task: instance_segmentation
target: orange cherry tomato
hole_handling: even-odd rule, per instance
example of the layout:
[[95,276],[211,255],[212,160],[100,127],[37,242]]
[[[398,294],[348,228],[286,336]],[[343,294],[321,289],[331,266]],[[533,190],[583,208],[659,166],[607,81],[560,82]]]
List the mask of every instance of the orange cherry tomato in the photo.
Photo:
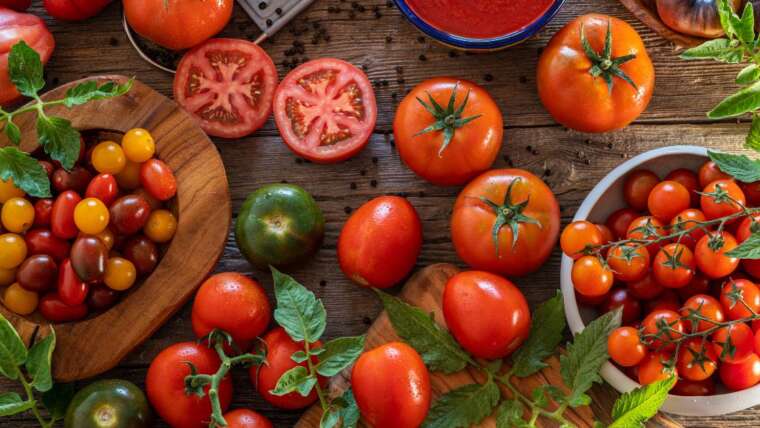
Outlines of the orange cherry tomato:
[[728,232],[712,232],[704,236],[698,241],[694,252],[698,268],[709,278],[715,279],[730,275],[736,270],[739,264],[739,259],[734,257],[727,256],[726,254],[738,246],[736,239]]
[[574,221],[564,228],[560,237],[560,246],[565,254],[576,260],[584,255],[584,250],[601,245],[603,240],[602,231],[594,224],[588,221],[582,220],[578,221]]
[[653,271],[655,279],[662,285],[667,288],[680,288],[689,284],[696,272],[696,263],[694,255],[690,249],[683,244],[672,243],[661,248],[653,262]]
[[668,353],[660,352],[652,352],[647,355],[638,366],[638,380],[640,384],[647,385],[662,380],[666,379],[673,375],[677,375],[677,369],[675,368],[670,369],[664,364],[669,361],[671,357]]
[[732,320],[736,320],[749,317],[760,312],[760,288],[753,282],[747,279],[730,279],[722,285],[720,296],[720,301],[724,308],[728,319]]
[[679,376],[688,380],[697,381],[702,381],[708,379],[716,371],[718,358],[716,353],[708,338],[694,338],[685,340],[681,346],[676,365]]
[[254,411],[247,409],[235,409],[224,414],[223,416],[227,424],[227,428],[274,428],[270,420],[264,416]]
[[607,347],[610,358],[616,363],[624,367],[631,367],[639,365],[647,354],[647,350],[645,346],[641,341],[639,335],[638,330],[632,327],[620,327],[613,331],[608,338]]
[[649,253],[646,248],[634,243],[629,243],[624,245],[615,245],[609,252],[607,258],[607,263],[612,270],[616,278],[625,282],[634,282],[643,279],[649,271],[650,258]]
[[739,363],[754,355],[754,334],[751,328],[745,323],[736,323],[719,329],[713,334],[711,339],[721,361],[728,363]]
[[[668,351],[675,349],[675,345],[672,341],[680,338],[685,330],[682,322],[678,313],[673,311],[660,309],[661,310],[655,310],[649,313],[642,323],[642,332],[645,335],[644,339],[650,339],[651,343],[650,348],[655,350],[660,349]],[[651,339],[645,336],[651,336]]]
[[707,219],[702,211],[693,208],[689,208],[680,212],[671,220],[669,232],[674,233],[691,230],[691,232],[682,235],[679,240],[677,237],[675,240],[693,250],[701,237],[705,235],[705,231],[700,228],[696,228],[700,222],[703,222]]
[[173,197],[177,191],[177,184],[175,176],[169,166],[160,160],[156,159],[151,159],[141,164],[140,175],[140,184],[146,189],[150,195],[159,200],[164,201]]
[[700,200],[701,209],[708,220],[714,219],[731,215],[740,212],[746,203],[746,199],[743,192],[733,179],[728,180],[717,180],[712,182],[705,187],[702,193]]
[[[655,217],[649,216],[643,216],[635,219],[630,223],[627,235],[627,239],[652,241],[657,240],[668,234],[663,223]],[[650,255],[650,259],[654,259],[659,251],[664,242],[654,243],[647,245],[647,249]]]
[[571,275],[575,290],[582,295],[591,297],[604,295],[610,290],[614,282],[614,278],[612,270],[607,266],[596,256],[584,256],[574,262]]
[[692,206],[697,206],[699,201],[699,196],[696,192],[705,186],[699,186],[699,180],[696,173],[688,169],[681,168],[671,171],[665,178],[665,180],[669,180],[677,182],[684,186],[689,193]]
[[687,332],[702,332],[714,327],[719,323],[724,322],[725,317],[723,308],[718,300],[711,296],[703,294],[698,294],[692,296],[686,300],[680,312],[682,317],[686,318],[693,314],[696,314],[708,320],[697,320],[697,319],[690,321],[684,318],[683,322]]
[[668,222],[679,213],[689,208],[691,201],[691,197],[687,188],[681,184],[675,181],[666,180],[659,183],[650,191],[648,198],[648,207],[650,214],[664,222]]

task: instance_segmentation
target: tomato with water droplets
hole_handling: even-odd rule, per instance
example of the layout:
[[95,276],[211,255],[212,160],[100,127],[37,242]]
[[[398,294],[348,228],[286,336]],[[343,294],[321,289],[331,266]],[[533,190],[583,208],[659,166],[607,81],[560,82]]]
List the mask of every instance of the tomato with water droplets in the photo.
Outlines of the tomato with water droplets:
[[366,75],[356,67],[349,63],[338,59],[324,58],[302,64],[287,75],[276,90],[274,100],[274,114],[276,123],[285,142],[291,150],[300,156],[318,163],[331,163],[343,161],[357,154],[367,144],[375,126],[377,115],[377,109],[374,91]]

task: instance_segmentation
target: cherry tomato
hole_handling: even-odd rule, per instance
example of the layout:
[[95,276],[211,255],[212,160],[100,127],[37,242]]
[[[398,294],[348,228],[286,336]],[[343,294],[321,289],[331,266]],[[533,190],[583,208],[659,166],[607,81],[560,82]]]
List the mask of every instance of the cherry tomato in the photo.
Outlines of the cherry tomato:
[[703,189],[709,184],[717,180],[732,179],[732,177],[725,173],[720,170],[715,162],[711,161],[706,161],[700,168],[698,172],[699,188]]
[[653,272],[655,279],[662,285],[667,288],[680,288],[689,284],[694,276],[696,269],[696,263],[693,252],[686,246],[681,244],[673,243],[662,247],[653,261]]
[[86,189],[85,194],[85,198],[95,198],[101,201],[106,206],[110,206],[116,199],[118,195],[119,189],[117,182],[114,176],[110,174],[99,174],[90,181]]
[[724,322],[725,318],[723,308],[718,300],[711,296],[703,294],[697,294],[689,298],[684,304],[680,312],[683,318],[685,318],[693,314],[697,314],[703,318],[710,320],[683,320],[687,332],[702,332],[714,327],[719,323]]
[[127,190],[135,190],[141,187],[140,178],[140,173],[142,165],[141,163],[137,163],[127,160],[127,161],[122,171],[114,176],[120,188]]
[[[219,369],[221,362],[215,351],[202,344],[191,342],[181,342],[167,347],[156,356],[151,363],[146,376],[146,391],[149,401],[160,417],[172,427],[193,428],[206,428],[209,424],[209,417],[211,413],[211,405],[208,396],[208,386],[204,387],[205,394],[202,398],[195,394],[185,394],[185,377],[191,374],[190,363],[194,366],[199,374],[213,375]],[[230,404],[233,392],[233,387],[230,377],[226,376],[220,383],[219,396],[222,411],[226,410]]]
[[57,238],[49,229],[33,229],[28,232],[24,236],[29,255],[45,254],[53,257],[56,262],[60,262],[68,256],[70,251],[70,245],[65,239]]
[[70,190],[81,193],[87,188],[88,184],[92,178],[92,174],[86,168],[79,166],[75,166],[69,172],[62,168],[58,168],[52,173],[51,180],[54,189],[59,192]]
[[694,338],[685,340],[681,346],[676,365],[679,376],[688,380],[695,381],[702,381],[708,379],[716,371],[718,358],[714,349],[707,338]]
[[694,252],[698,268],[709,278],[715,279],[730,275],[739,266],[739,259],[734,257],[730,257],[725,254],[737,247],[736,239],[728,232],[712,232],[702,237],[697,244]]
[[740,212],[746,203],[746,199],[743,193],[735,181],[731,179],[727,180],[717,180],[712,182],[705,187],[702,193],[700,200],[701,209],[708,220],[714,219],[731,215]]
[[132,162],[139,163],[145,162],[153,157],[155,153],[155,143],[153,138],[149,131],[141,128],[133,128],[126,132],[123,137],[121,143],[122,148],[127,159]]
[[88,313],[88,308],[86,304],[82,303],[72,305],[66,304],[58,293],[48,293],[39,301],[39,310],[43,317],[50,321],[59,323],[75,321],[85,318]]
[[743,218],[736,230],[735,237],[739,243],[743,242],[747,239],[753,234],[753,230],[757,230],[760,231],[760,214],[757,214],[753,216],[748,216]]
[[665,180],[676,181],[685,187],[689,193],[692,206],[697,206],[699,201],[699,194],[696,192],[704,187],[699,185],[699,180],[697,174],[691,170],[682,168],[671,171],[665,178]]
[[110,207],[109,211],[111,220],[110,225],[117,234],[126,235],[131,235],[140,231],[147,222],[151,212],[151,208],[145,199],[136,195],[126,195],[116,200]]
[[101,240],[92,236],[81,236],[75,241],[71,248],[70,258],[72,266],[80,279],[85,282],[89,283],[102,280],[104,278],[108,253],[108,250]]
[[[642,323],[642,330],[644,335],[657,335],[657,337],[652,337],[650,348],[655,350],[660,349],[667,351],[673,350],[676,344],[671,342],[680,338],[685,329],[678,313],[670,310],[661,310],[655,310],[649,313]],[[662,327],[664,332],[659,333]]]
[[613,288],[608,294],[600,309],[604,313],[612,311],[619,307],[623,307],[622,318],[622,323],[625,325],[630,325],[639,320],[641,313],[641,304],[627,288]]
[[411,347],[401,342],[391,342],[366,352],[359,357],[352,370],[352,388],[362,417],[369,425],[377,427],[412,428],[419,427],[427,415],[431,400],[431,390],[429,373],[420,355]]
[[572,280],[576,291],[581,294],[592,297],[602,295],[608,292],[612,286],[614,281],[613,273],[610,268],[603,264],[597,256],[584,256],[574,262],[572,269]]
[[38,305],[38,295],[35,291],[30,291],[24,288],[18,283],[14,283],[7,288],[6,287],[3,297],[3,303],[8,310],[20,315],[28,315],[34,312]]
[[353,213],[341,230],[338,242],[338,259],[342,270],[346,276],[359,285],[367,287],[388,288],[395,285],[408,275],[414,266],[421,249],[422,241],[422,226],[416,210],[406,199],[394,196],[382,196],[369,201]]
[[681,235],[680,239],[675,239],[692,250],[693,250],[701,237],[705,235],[705,231],[701,228],[697,228],[698,223],[706,221],[705,215],[698,209],[689,208],[680,212],[671,220],[669,233],[673,233],[692,230],[688,234]]
[[59,266],[57,286],[58,294],[61,301],[68,305],[75,306],[81,304],[85,301],[90,286],[82,281],[77,274],[70,259],[66,259]]
[[[304,408],[316,402],[318,398],[315,389],[306,397],[301,396],[297,391],[281,396],[272,395],[270,391],[274,389],[281,375],[287,371],[299,365],[306,367],[306,361],[299,364],[292,360],[291,356],[297,351],[305,349],[303,343],[293,341],[281,327],[277,327],[263,337],[267,352],[266,357],[266,363],[258,367],[251,367],[249,374],[261,397],[275,407],[292,410]],[[319,341],[311,345],[311,349],[316,349],[322,347]],[[319,381],[321,385],[325,384],[327,379],[320,377]],[[319,361],[314,355],[311,360],[315,364]]]
[[108,208],[100,199],[92,198],[85,198],[76,205],[74,212],[74,221],[78,229],[82,232],[87,234],[96,235],[105,230],[108,225],[110,217]]
[[144,227],[144,232],[146,236],[156,243],[164,243],[170,241],[176,232],[177,226],[177,221],[173,214],[167,210],[161,209],[159,210],[152,211]]
[[474,356],[487,359],[504,358],[516,350],[528,337],[531,321],[530,309],[525,298],[518,288],[510,281],[497,275],[479,271],[466,271],[458,274],[449,279],[445,287],[442,300],[443,313],[448,327],[458,342]]
[[692,381],[685,379],[679,379],[679,380],[671,391],[671,395],[688,396],[701,396],[714,395],[716,391],[715,383],[712,378],[702,381]]
[[103,280],[106,286],[117,291],[121,291],[129,289],[135,282],[137,274],[134,264],[128,260],[120,257],[111,257],[107,261]]
[[10,286],[16,279],[16,273],[17,269],[13,268],[8,269],[0,268],[0,287]]
[[760,334],[758,334],[758,330],[754,328],[756,327],[755,326],[756,321],[753,321],[753,325],[752,328],[754,332],[754,350],[757,355],[759,351],[760,353]]
[[634,219],[640,217],[640,214],[635,210],[628,208],[623,208],[616,211],[608,217],[606,224],[612,232],[615,239],[624,239],[627,234],[629,226]]
[[647,354],[647,350],[645,346],[641,341],[638,330],[632,327],[619,327],[612,332],[609,337],[607,343],[608,354],[613,361],[617,364],[624,367],[632,367],[640,364]]
[[23,233],[33,225],[35,212],[34,207],[31,202],[23,198],[11,198],[4,203],[1,210],[2,224],[7,231],[17,233]]
[[711,287],[710,282],[705,276],[698,272],[697,272],[692,279],[692,280],[687,286],[677,289],[677,293],[681,299],[686,300],[695,295],[700,294],[706,294],[710,293]]
[[664,287],[655,280],[653,275],[651,272],[640,280],[628,283],[627,287],[636,298],[646,300],[650,300],[656,298],[664,291]]
[[27,255],[27,246],[23,238],[17,234],[9,233],[0,235],[0,268],[7,269],[17,268],[25,259]]
[[138,275],[144,276],[150,274],[155,268],[158,263],[158,250],[155,244],[150,240],[144,236],[138,235],[128,240],[124,245],[122,249],[122,253],[123,257],[132,262],[137,270]]
[[111,288],[104,286],[93,286],[90,291],[87,298],[87,305],[90,310],[97,311],[103,311],[113,306],[119,300],[119,293]]
[[8,200],[12,198],[21,198],[25,196],[25,192],[16,186],[15,185],[12,178],[8,178],[8,180],[4,180],[0,179],[0,203],[4,203]]
[[[17,88],[10,79],[8,64],[8,57],[11,47],[22,40],[39,54],[42,64],[46,64],[54,50],[55,40],[42,19],[32,14],[14,12],[10,9],[2,8],[0,12],[0,33],[2,33],[2,47],[0,47],[0,54],[3,58],[0,68],[0,106],[6,106],[11,104],[21,96]],[[14,196],[20,197],[24,194]],[[4,192],[0,191],[0,196]]]
[[724,308],[728,319],[732,320],[736,320],[749,317],[760,312],[760,288],[754,283],[746,279],[730,279],[723,284],[721,290],[720,301]]
[[760,205],[760,180],[752,183],[746,183],[740,182],[738,183],[741,189],[745,196],[748,206],[756,207],[756,206]]
[[650,256],[646,248],[634,243],[629,243],[625,245],[615,245],[609,252],[607,258],[607,262],[617,279],[626,282],[635,282],[640,280],[646,276],[649,271]]
[[594,224],[588,221],[581,220],[579,221],[574,221],[564,228],[560,237],[560,246],[565,254],[576,260],[584,256],[584,250],[601,245],[602,245],[603,236],[601,230]]
[[53,205],[51,215],[51,230],[56,237],[63,239],[70,239],[75,237],[79,232],[74,220],[74,211],[77,204],[81,201],[81,197],[76,192],[68,190],[62,193],[57,197]]
[[[607,244],[611,242],[615,239],[611,229],[604,224],[595,224],[595,225],[599,230],[602,236],[602,242],[603,244]],[[603,251],[608,251],[608,248]]]
[[688,189],[680,183],[673,181],[667,180],[659,183],[650,191],[648,198],[648,207],[650,214],[664,222],[668,222],[679,213],[689,208],[691,201],[691,197]]
[[516,169],[499,169],[487,172],[476,178],[466,186],[457,198],[451,220],[452,241],[459,257],[472,268],[509,276],[521,276],[536,271],[544,264],[556,244],[560,229],[559,206],[550,188],[539,178],[527,171]]
[[197,293],[193,304],[191,317],[193,330],[198,338],[203,338],[216,328],[223,330],[231,335],[235,341],[241,348],[262,334],[268,326],[271,318],[271,306],[264,290],[260,284],[239,273],[228,272],[214,275],[207,279],[201,286]]
[[595,307],[600,305],[604,303],[608,299],[610,292],[607,293],[600,296],[585,296],[577,292],[575,292],[576,301],[585,306],[590,306]]
[[264,416],[254,411],[247,409],[237,409],[224,414],[223,416],[228,425],[227,428],[273,428],[272,423]]
[[647,385],[659,381],[664,380],[677,373],[677,369],[675,368],[669,369],[664,363],[670,360],[671,356],[669,354],[662,352],[653,352],[646,355],[642,361],[638,366],[638,380],[641,385]]
[[46,227],[50,225],[51,218],[52,212],[53,200],[48,198],[37,200],[34,205],[34,226],[41,226]]
[[[640,240],[656,240],[667,234],[664,224],[656,218],[651,216],[642,216],[633,220],[629,226],[627,234],[627,239]],[[650,254],[650,259],[654,259],[659,251],[662,244],[664,243],[652,243],[647,245],[647,249]]]
[[712,341],[721,361],[728,363],[739,363],[754,355],[754,334],[749,326],[743,323],[737,323],[718,329],[712,336]]
[[638,211],[642,211],[648,209],[648,202],[650,193],[660,182],[660,178],[650,170],[636,170],[628,174],[625,179],[623,192],[624,198],[629,207]]
[[[503,137],[503,123],[502,114],[498,106],[485,89],[469,81],[443,77],[428,80],[415,87],[402,101],[397,108],[393,126],[396,146],[403,161],[419,176],[436,185],[462,185],[491,167],[501,148]],[[433,115],[420,100],[430,104],[432,99],[445,109],[453,100],[452,111]],[[453,124],[436,131],[422,132],[430,126],[445,124],[445,120],[453,120]],[[465,120],[478,117],[461,125],[457,125],[456,120]],[[446,129],[452,130],[451,137],[445,137]]]
[[152,159],[141,164],[140,175],[140,180],[141,184],[147,191],[150,195],[159,200],[164,201],[173,197],[177,191],[177,183],[174,174],[167,164],[157,159]]
[[677,293],[671,289],[665,289],[662,293],[654,299],[646,302],[645,307],[645,313],[649,313],[653,311],[662,310],[667,310],[678,313],[681,309],[681,303]]
[[18,283],[27,290],[38,292],[44,292],[52,288],[56,280],[58,273],[58,269],[57,265],[51,256],[47,255],[32,255],[23,262],[18,268],[16,275]]
[[737,391],[749,388],[760,382],[760,357],[755,354],[751,354],[747,359],[739,363],[724,363],[720,365],[719,372],[720,378],[724,385],[730,390]]

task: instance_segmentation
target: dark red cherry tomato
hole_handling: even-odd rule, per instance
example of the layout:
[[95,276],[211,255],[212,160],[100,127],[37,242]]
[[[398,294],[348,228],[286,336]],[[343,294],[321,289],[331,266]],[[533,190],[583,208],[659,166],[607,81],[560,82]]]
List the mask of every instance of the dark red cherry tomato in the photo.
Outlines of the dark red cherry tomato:
[[59,299],[66,304],[74,306],[82,304],[85,300],[88,294],[89,286],[81,280],[74,269],[70,259],[66,259],[61,264],[59,268],[57,286]]
[[106,262],[108,257],[108,250],[104,243],[96,237],[92,236],[81,236],[72,245],[70,257],[71,263],[79,278],[84,282],[89,283],[101,280],[105,273]]
[[42,254],[38,255],[33,255],[25,260],[19,267],[16,273],[16,281],[23,287],[28,290],[38,292],[44,292],[52,288],[55,283],[57,277],[58,271],[57,265],[51,256]]
[[760,205],[760,180],[752,183],[747,183],[739,182],[739,185],[745,195],[748,206],[755,207]]
[[129,239],[124,245],[122,251],[122,255],[134,264],[139,275],[146,275],[151,273],[155,268],[158,262],[158,250],[155,244],[151,240],[144,236],[140,235]]
[[43,317],[52,322],[67,322],[79,320],[87,316],[88,312],[87,305],[83,303],[72,305],[65,304],[57,293],[48,293],[40,300],[38,308]]
[[38,163],[42,166],[46,173],[48,177],[49,179],[55,169],[55,166],[51,162],[43,160],[38,160]]
[[622,318],[622,323],[625,325],[629,325],[639,320],[641,313],[641,303],[635,298],[630,290],[625,288],[613,288],[607,298],[601,307],[601,311],[604,313],[614,310],[621,306],[623,307]]
[[615,239],[625,239],[629,226],[633,220],[641,216],[640,213],[630,208],[623,208],[616,211],[608,217],[606,224],[613,234]]
[[665,180],[669,180],[677,182],[684,186],[689,191],[692,206],[698,206],[699,200],[699,196],[696,192],[704,187],[699,185],[699,180],[697,174],[693,171],[683,168],[682,168],[671,171],[665,178]]
[[50,225],[53,204],[53,200],[48,198],[43,199],[39,199],[34,205],[35,214],[34,217],[34,226],[37,227],[42,226],[46,227]]
[[126,235],[131,235],[141,230],[149,218],[151,211],[150,204],[143,198],[136,195],[127,195],[117,199],[109,208],[111,226],[116,233]]
[[701,381],[692,381],[685,379],[680,379],[671,392],[673,395],[686,396],[699,396],[714,395],[716,391],[715,383],[712,379],[708,379]]
[[117,198],[119,189],[117,182],[114,176],[110,174],[99,174],[92,179],[87,186],[85,194],[85,197],[90,198],[90,197],[100,199],[106,206],[110,206]]
[[154,197],[159,200],[165,201],[171,198],[176,194],[177,188],[177,184],[175,176],[169,166],[160,160],[156,159],[150,159],[142,164],[140,171],[140,181],[143,188]]
[[75,166],[69,172],[62,168],[59,168],[52,172],[51,181],[54,189],[59,192],[63,192],[68,190],[72,190],[81,194],[86,188],[92,178],[92,174],[85,168],[80,166]]
[[119,293],[111,288],[102,285],[99,285],[91,287],[90,292],[87,298],[87,306],[92,310],[97,312],[106,310],[113,306],[119,300]]
[[81,197],[74,191],[68,190],[60,194],[56,199],[53,205],[51,215],[51,229],[54,235],[63,239],[71,239],[77,236],[78,230],[74,221],[74,210],[77,204],[81,201]]
[[633,296],[639,299],[646,300],[650,300],[655,298],[662,294],[665,289],[654,278],[653,274],[650,272],[641,280],[629,283],[627,285]]
[[65,239],[57,238],[49,229],[32,229],[26,233],[24,237],[27,247],[28,255],[46,254],[54,258],[56,262],[60,262],[68,256],[70,251],[70,245]]

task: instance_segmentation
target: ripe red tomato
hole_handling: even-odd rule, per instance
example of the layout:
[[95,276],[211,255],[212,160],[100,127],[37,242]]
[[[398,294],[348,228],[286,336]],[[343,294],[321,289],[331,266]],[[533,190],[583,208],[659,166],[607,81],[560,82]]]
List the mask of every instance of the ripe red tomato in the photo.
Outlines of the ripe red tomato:
[[664,289],[662,293],[654,299],[646,302],[645,305],[645,313],[649,313],[653,311],[662,310],[667,310],[678,313],[681,309],[681,303],[677,293],[671,289]]
[[112,0],[44,0],[44,6],[48,14],[56,19],[70,21],[78,21],[90,18],[101,12]]
[[48,255],[54,258],[56,262],[60,262],[68,256],[70,251],[70,246],[67,240],[56,237],[49,229],[32,229],[25,234],[24,238],[27,246],[28,256],[43,254]]
[[704,222],[706,219],[704,214],[698,209],[689,208],[680,212],[671,220],[670,225],[669,233],[673,233],[695,229],[690,232],[681,236],[680,240],[676,239],[678,241],[682,244],[693,250],[701,237],[705,235],[705,231],[701,228],[696,228],[699,222]]
[[610,334],[607,344],[608,353],[613,361],[619,365],[625,367],[632,367],[640,364],[647,354],[647,349],[640,339],[638,330],[632,327],[619,327]]
[[12,9],[19,12],[22,12],[29,8],[31,4],[31,0],[0,0],[0,6]]
[[647,316],[642,323],[642,330],[645,335],[655,335],[660,333],[660,327],[668,325],[667,331],[658,335],[657,338],[652,337],[650,348],[655,350],[660,349],[667,351],[675,349],[675,343],[670,342],[681,337],[685,329],[678,313],[673,311],[660,309],[652,311]]
[[[402,101],[397,108],[393,126],[396,146],[402,159],[408,167],[419,176],[436,185],[461,185],[490,168],[497,156],[502,145],[503,133],[503,119],[499,107],[486,90],[472,82],[443,77],[428,80],[416,86]],[[444,111],[437,117],[426,108],[432,103],[432,98]],[[422,131],[438,124],[439,130],[427,132]],[[453,134],[448,143],[445,137],[448,128]],[[451,108],[451,112],[447,111],[452,97],[456,98]]]
[[406,199],[394,196],[381,196],[366,203],[354,212],[343,227],[338,240],[338,259],[342,270],[346,276],[359,285],[367,287],[388,288],[398,283],[409,274],[415,264],[422,246],[422,226],[416,210]]
[[[744,242],[752,233],[752,228],[754,227],[760,229],[760,214],[753,217],[745,217],[738,226],[736,232],[736,238],[739,243]],[[756,280],[760,280],[760,260],[754,259],[742,259],[740,263],[745,271]]]
[[[272,395],[270,391],[274,389],[283,373],[299,365],[306,367],[307,363],[305,361],[299,364],[292,360],[291,356],[297,351],[304,350],[303,342],[294,342],[283,328],[277,327],[269,332],[262,338],[266,348],[266,363],[258,367],[256,366],[251,367],[249,372],[251,381],[256,387],[261,397],[274,406],[279,408],[292,410],[304,408],[314,403],[318,398],[316,391],[312,390],[308,396],[303,397],[297,391],[281,396]],[[318,341],[311,345],[312,349],[320,348],[323,344]],[[319,377],[319,382],[323,387],[326,383],[327,379]],[[318,361],[317,357],[312,357],[312,361],[315,365]]]
[[140,168],[140,182],[142,186],[152,197],[161,201],[165,201],[175,196],[177,192],[177,181],[170,167],[162,161],[154,158],[143,163]]
[[692,206],[697,206],[699,201],[699,196],[697,192],[705,186],[699,186],[699,180],[696,173],[688,169],[681,168],[671,171],[665,178],[665,180],[669,180],[677,182],[684,186],[689,193]]
[[695,381],[702,381],[708,379],[716,371],[718,357],[712,345],[706,338],[695,338],[685,340],[681,346],[677,361],[677,369],[679,376],[688,380]]
[[677,293],[682,300],[686,300],[695,295],[700,294],[706,294],[710,293],[711,289],[711,285],[709,280],[705,276],[698,272],[697,272],[692,279],[692,280],[687,286],[677,289]]
[[706,161],[700,168],[698,172],[699,188],[703,189],[709,184],[717,180],[728,179],[732,179],[732,177],[725,173],[720,170],[715,162],[711,161]]
[[679,213],[689,208],[691,201],[690,193],[686,187],[675,181],[666,180],[657,184],[650,192],[648,198],[648,211],[655,217],[664,222],[668,222]]
[[23,40],[40,55],[43,65],[46,64],[53,52],[55,43],[52,35],[41,18],[31,14],[19,13],[7,8],[0,6],[0,34],[2,34],[2,42],[0,42],[0,106],[9,105],[20,98],[20,94],[15,86],[10,80],[8,69],[8,56],[11,49],[18,41]]
[[125,16],[130,26],[140,35],[162,46],[172,50],[180,50],[190,48],[199,44],[221,31],[227,24],[231,18],[233,7],[233,0],[188,1],[183,0],[125,0],[123,3]]
[[[161,418],[171,426],[175,428],[204,428],[208,426],[211,412],[211,405],[207,394],[202,398],[195,395],[186,395],[184,378],[192,373],[188,363],[192,363],[200,374],[212,375],[217,372],[221,363],[216,352],[201,344],[190,342],[181,342],[167,347],[156,356],[151,363],[146,376],[146,390],[149,401]],[[219,393],[219,398],[223,412],[229,407],[233,392],[232,383],[230,377],[225,377],[220,384]],[[208,386],[203,389],[208,394]]]
[[94,177],[87,186],[85,193],[85,198],[98,198],[104,205],[109,206],[118,198],[119,188],[116,180],[114,176],[106,173],[107,174],[100,174]]
[[680,288],[689,284],[694,276],[696,269],[696,263],[694,255],[690,249],[683,244],[672,243],[661,248],[653,262],[653,271],[655,279],[662,285],[667,288]]
[[634,219],[640,217],[640,214],[636,211],[630,208],[623,208],[616,211],[608,217],[606,224],[612,232],[615,239],[623,239],[626,237],[629,226]]
[[422,359],[414,349],[402,342],[392,342],[363,353],[355,364],[351,376],[353,391],[362,416],[372,427],[413,428],[419,427],[427,415],[431,400],[431,390],[429,373]]
[[262,415],[254,411],[247,409],[236,409],[223,415],[225,420],[227,423],[227,428],[272,428],[273,426],[270,420]]
[[560,245],[564,253],[575,260],[585,255],[584,251],[591,247],[602,245],[603,237],[601,229],[589,221],[582,220],[580,221],[574,221],[564,228],[560,237]]
[[[597,14],[588,14],[577,18],[555,34],[543,51],[539,60],[537,74],[538,92],[544,106],[559,123],[573,129],[584,132],[605,132],[625,127],[642,113],[651,99],[654,87],[654,68],[641,39],[633,27],[618,18]],[[604,67],[604,61],[613,61],[626,55],[633,55],[613,71],[602,71],[613,83],[608,86],[603,77],[588,72],[593,67]],[[582,36],[586,37],[591,47],[599,56],[604,57],[604,44],[609,30],[611,32],[612,48],[610,58],[592,59],[585,52]],[[635,85],[629,83],[618,76],[624,73]]]
[[646,248],[634,243],[629,243],[625,245],[619,245],[612,247],[607,256],[607,262],[618,280],[626,282],[633,282],[641,280],[649,272],[650,258],[649,253]]
[[724,308],[728,319],[732,320],[736,320],[749,317],[760,312],[760,288],[754,283],[747,279],[730,279],[723,284],[721,290],[720,301]]
[[701,381],[692,381],[685,379],[679,379],[679,380],[671,391],[671,394],[682,396],[699,396],[714,395],[716,391],[715,383],[711,378]]
[[760,357],[755,354],[751,354],[747,359],[739,363],[724,363],[720,365],[719,372],[720,378],[724,385],[730,390],[737,391],[749,388],[760,382]]
[[560,226],[559,206],[550,188],[539,178],[529,172],[518,169],[498,169],[484,173],[469,183],[457,197],[451,220],[452,241],[459,257],[471,267],[508,276],[521,276],[535,271],[546,261],[557,241]]
[[748,206],[756,207],[756,206],[760,205],[760,180],[752,183],[746,183],[740,182],[738,183],[742,191],[745,195],[747,202]]
[[[272,112],[272,102],[278,81],[277,70],[272,60],[264,50],[254,43],[239,39],[219,39],[210,40],[186,53],[178,65],[174,80],[173,89],[175,100],[198,121],[203,130],[210,135],[225,138],[239,138],[249,135],[263,126]],[[231,1],[214,0],[205,3],[231,3]],[[124,5],[127,10],[127,3],[135,3],[128,0]]]
[[646,355],[642,361],[638,366],[638,380],[641,385],[645,385],[669,378],[670,376],[675,374],[677,377],[677,369],[675,368],[669,369],[664,363],[670,360],[671,356],[667,353],[661,352],[653,352]]
[[[730,275],[739,266],[739,259],[727,256],[726,253],[736,248],[737,244],[736,239],[728,232],[723,232],[708,233],[700,239],[697,244],[694,252],[698,268],[709,278],[715,279]],[[711,238],[713,238],[714,248],[717,242],[723,241],[719,249],[711,248]]]
[[742,206],[746,205],[746,199],[742,191],[733,179],[728,180],[717,180],[712,182],[705,187],[702,193],[700,201],[701,208],[703,212],[708,220],[726,216],[740,212],[742,210]]
[[58,192],[63,192],[67,190],[72,190],[80,194],[85,191],[88,184],[92,178],[91,172],[87,169],[81,166],[74,166],[70,171],[60,168],[54,170],[51,176],[51,183],[54,189]]
[[591,297],[604,295],[609,291],[614,282],[614,278],[612,270],[607,265],[606,267],[597,256],[584,256],[574,262],[572,269],[571,275],[575,291],[583,295]]
[[35,212],[34,215],[34,226],[37,227],[41,226],[46,227],[50,225],[50,221],[52,213],[53,200],[48,198],[40,199],[35,202],[34,207]]
[[71,239],[77,236],[79,231],[74,221],[74,210],[77,204],[81,201],[81,197],[76,192],[68,190],[62,193],[58,196],[54,202],[51,213],[51,229],[53,234],[57,237],[63,239]]
[[686,317],[693,313],[697,314],[712,321],[700,320],[696,323],[684,320],[686,331],[691,333],[705,331],[716,326],[716,324],[724,322],[725,318],[723,308],[718,300],[711,296],[703,294],[697,294],[689,298],[684,304],[680,312],[683,317]]
[[528,336],[531,323],[530,309],[521,291],[509,280],[496,275],[480,271],[466,271],[458,274],[449,279],[445,287],[442,299],[442,306],[446,324],[458,342],[474,356],[487,359],[504,358],[516,350]]
[[197,337],[202,338],[208,335],[213,329],[217,328],[229,333],[241,348],[247,348],[248,344],[263,333],[268,326],[271,318],[271,307],[265,291],[260,284],[239,273],[228,272],[214,275],[207,279],[200,287],[193,303],[191,316],[193,331]]
[[747,324],[741,323],[737,323],[718,329],[712,336],[712,341],[721,361],[728,363],[739,363],[754,355],[754,334],[751,328]]
[[647,210],[648,206],[649,196],[651,192],[657,185],[660,181],[659,177],[651,171],[647,170],[635,170],[627,175],[625,180],[623,193],[626,203],[633,209],[639,211]]
[[41,315],[48,321],[56,323],[70,322],[82,319],[86,317],[88,313],[88,306],[83,303],[72,305],[63,302],[59,294],[52,292],[44,295],[40,300],[38,307]]
[[632,292],[625,288],[613,288],[608,294],[600,309],[604,313],[612,311],[619,307],[623,307],[622,316],[622,321],[623,325],[630,325],[638,321],[641,314],[641,303],[634,297]]
[[[633,220],[629,226],[627,234],[627,239],[640,240],[656,240],[667,234],[665,226],[661,221],[654,217],[650,216],[642,216]],[[654,259],[659,251],[664,242],[647,244],[647,249],[650,255],[650,259]]]
[[57,284],[58,296],[63,303],[73,306],[80,305],[85,302],[89,289],[89,285],[81,280],[76,272],[70,259],[65,259],[60,265],[57,280]]
[[285,143],[295,154],[317,163],[336,163],[352,157],[362,150],[368,143],[375,126],[377,117],[377,109],[374,91],[366,75],[356,67],[349,63],[338,59],[323,58],[304,63],[289,73],[277,88],[274,98],[274,115],[276,124]]
[[630,290],[634,297],[645,300],[650,300],[659,296],[665,289],[654,278],[653,274],[650,272],[641,279],[642,280],[627,283],[627,288]]

